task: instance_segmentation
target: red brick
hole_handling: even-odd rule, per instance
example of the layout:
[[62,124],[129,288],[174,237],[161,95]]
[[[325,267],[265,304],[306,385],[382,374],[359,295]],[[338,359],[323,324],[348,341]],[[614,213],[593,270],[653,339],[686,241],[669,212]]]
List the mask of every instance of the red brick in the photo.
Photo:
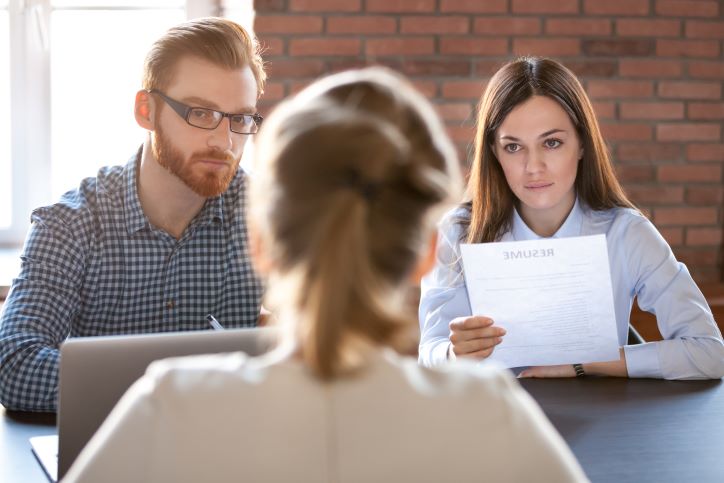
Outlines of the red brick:
[[470,61],[464,60],[449,60],[441,58],[433,59],[404,59],[396,69],[409,76],[469,76],[471,69]]
[[724,144],[716,143],[703,143],[699,144],[689,144],[686,151],[687,159],[691,161],[717,161],[721,162],[724,161]]
[[617,154],[616,159],[619,161],[648,161],[652,162],[667,161],[675,161],[681,159],[682,150],[679,143],[663,143],[658,142],[654,143],[620,143],[617,147]]
[[658,180],[662,182],[715,182],[721,179],[721,166],[717,165],[696,165],[687,164],[683,165],[664,165],[658,166]]
[[656,205],[669,204],[679,204],[683,202],[684,198],[684,186],[666,186],[648,185],[642,186],[626,186],[626,192],[635,203]]
[[262,53],[265,58],[282,55],[285,53],[285,42],[283,38],[276,37],[265,35],[259,39]]
[[415,87],[421,94],[427,98],[433,98],[437,96],[438,92],[438,83],[435,81],[413,80],[412,82]]
[[718,82],[698,82],[676,81],[661,81],[658,87],[658,96],[665,98],[690,99],[721,99],[721,84]]
[[685,29],[686,37],[693,38],[701,38],[724,39],[724,22],[713,22],[693,20],[686,21]]
[[521,38],[513,39],[513,53],[517,55],[532,55],[558,57],[559,56],[572,56],[581,54],[581,44],[579,39],[567,38],[556,38],[546,37],[545,38],[525,39]]
[[720,51],[718,42],[714,40],[678,40],[656,39],[656,55],[668,57],[717,57]]
[[618,179],[623,183],[638,182],[646,182],[654,180],[654,170],[653,166],[647,165],[623,165],[619,164],[615,166]]
[[435,11],[435,0],[366,0],[366,10],[370,12],[385,12],[389,13],[408,12],[426,13]]
[[304,81],[295,81],[290,84],[289,91],[289,95],[293,95],[298,93],[300,91],[308,86],[312,81],[313,80],[306,80]]
[[467,34],[470,30],[470,21],[468,17],[456,16],[429,16],[419,17],[407,16],[400,19],[400,32],[407,34]]
[[621,119],[639,119],[668,120],[683,119],[684,115],[684,102],[631,102],[629,103],[622,103],[619,110]]
[[578,0],[512,0],[512,12],[515,14],[575,14],[579,13]]
[[663,16],[686,17],[715,17],[719,15],[718,1],[686,0],[656,0],[655,13]]
[[713,123],[674,123],[670,124],[658,124],[656,127],[656,139],[662,141],[716,141],[720,139],[721,133],[721,125]]
[[474,70],[475,75],[485,77],[490,77],[502,67],[507,61],[507,59],[503,60],[476,60]]
[[683,245],[683,228],[670,228],[663,228],[659,229],[660,233],[671,247],[675,247]]
[[649,0],[585,0],[584,7],[584,13],[595,15],[624,15],[628,16],[645,15],[649,15]]
[[717,284],[721,283],[721,278],[720,269],[716,266],[702,267],[688,267],[691,274],[696,283],[700,285],[705,284]]
[[611,98],[615,99],[633,97],[651,97],[653,94],[653,83],[649,81],[608,80],[590,80],[587,84],[587,92],[591,98]]
[[677,250],[676,256],[678,260],[685,264],[688,268],[700,266],[709,268],[717,265],[718,251],[716,248],[712,248],[696,247],[698,248],[681,249]]
[[590,59],[592,60],[580,61],[567,61],[566,66],[579,77],[584,77],[588,78],[593,77],[612,77],[616,74],[617,68],[617,64],[615,61],[606,59]]
[[686,233],[686,246],[719,246],[722,242],[722,235],[723,229],[719,227],[714,228],[687,228]]
[[724,103],[721,102],[717,103],[706,102],[708,103],[689,103],[687,110],[687,117],[691,119],[706,120],[715,120],[719,121],[724,120]]
[[329,73],[332,73],[347,70],[364,68],[373,65],[381,65],[395,69],[399,66],[395,62],[387,61],[391,59],[369,59],[356,57],[352,58],[348,58],[326,59]]
[[456,125],[458,126],[446,126],[446,129],[450,137],[454,142],[467,143],[472,143],[474,140],[475,130],[474,126]]
[[514,35],[519,36],[534,35],[538,35],[542,32],[540,19],[528,17],[479,17],[474,20],[473,32],[480,35]]
[[460,0],[441,0],[440,7],[440,12],[445,13],[507,13],[507,0],[488,0],[482,1]]
[[480,98],[483,92],[485,86],[479,81],[448,81],[443,83],[442,90],[442,97],[450,99],[467,99],[476,100]]
[[287,15],[260,15],[255,18],[254,29],[256,33],[262,34],[267,33],[285,34],[322,33],[322,18],[318,16],[313,16],[307,15],[303,16]]
[[283,82],[267,82],[264,87],[264,93],[262,97],[262,101],[266,102],[274,100],[280,100],[284,98],[285,94],[285,88]]
[[643,36],[650,37],[667,37],[671,36],[676,37],[680,36],[681,28],[681,22],[678,20],[662,19],[616,19],[616,31],[617,35],[638,37]]
[[442,119],[446,121],[452,121],[457,122],[470,121],[474,121],[474,109],[472,103],[444,103],[435,105],[436,110]]
[[689,63],[689,75],[693,77],[719,79],[724,78],[724,62],[716,61],[703,61],[695,62],[693,61]]
[[294,12],[358,12],[361,8],[361,0],[289,0],[289,11]]
[[316,59],[307,59],[303,60],[293,59],[277,59],[268,62],[268,73],[271,79],[281,79],[307,77],[317,77],[321,75],[325,72],[325,65],[323,61]]
[[724,201],[724,186],[689,186],[686,190],[686,203],[693,205],[721,205]]
[[258,14],[262,12],[277,12],[286,10],[286,5],[285,0],[254,0],[254,11]]
[[328,17],[326,30],[328,33],[369,34],[395,33],[397,29],[397,22],[394,18],[385,16],[347,16],[343,17]]
[[602,40],[583,40],[583,50],[586,55],[593,56],[648,56],[652,54],[654,50],[654,43],[653,39],[624,39]]
[[594,110],[598,119],[614,119],[615,117],[616,107],[614,102],[606,101],[595,101],[597,102],[592,102]]
[[294,38],[290,40],[289,50],[291,55],[304,56],[326,56],[349,55],[358,55],[360,51],[360,40],[356,38],[333,38],[326,37],[324,38]]
[[473,37],[467,36],[465,37],[444,37],[440,39],[440,54],[455,55],[481,55],[485,56],[504,55],[508,53],[508,41],[504,38],[493,38]]
[[366,43],[366,54],[372,56],[399,55],[417,55],[432,54],[434,51],[434,41],[432,37],[404,37],[400,38],[378,38],[368,39]]
[[716,223],[717,219],[717,209],[706,207],[679,207],[677,208],[658,208],[654,210],[654,216],[653,220],[656,225],[666,226],[675,225],[707,225]]
[[609,35],[611,32],[611,21],[607,19],[563,19],[559,18],[546,20],[545,28],[546,34],[561,35],[569,35],[596,36]]
[[624,77],[650,77],[654,78],[669,77],[680,77],[683,71],[682,62],[674,60],[631,60],[623,59],[619,61],[619,74]]
[[647,124],[642,124],[622,123],[618,122],[616,123],[601,123],[601,128],[604,138],[608,141],[647,141],[652,139],[652,127]]

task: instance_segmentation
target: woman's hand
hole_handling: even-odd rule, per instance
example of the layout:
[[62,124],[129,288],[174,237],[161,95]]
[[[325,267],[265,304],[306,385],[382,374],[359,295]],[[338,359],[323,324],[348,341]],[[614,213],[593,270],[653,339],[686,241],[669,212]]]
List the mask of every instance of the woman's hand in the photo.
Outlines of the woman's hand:
[[452,320],[449,325],[450,331],[450,346],[448,350],[448,358],[453,359],[460,357],[466,357],[482,359],[489,357],[492,353],[496,345],[500,344],[506,332],[502,327],[495,326],[493,320],[487,317],[481,316],[471,316],[467,317],[460,317]]
[[[583,364],[583,368],[586,375],[597,376],[628,377],[628,373],[624,348],[619,348],[619,360],[604,362],[591,363]],[[530,367],[521,372],[517,377],[524,378],[554,378],[575,377],[576,375],[573,365],[557,365],[553,366],[536,366]]]

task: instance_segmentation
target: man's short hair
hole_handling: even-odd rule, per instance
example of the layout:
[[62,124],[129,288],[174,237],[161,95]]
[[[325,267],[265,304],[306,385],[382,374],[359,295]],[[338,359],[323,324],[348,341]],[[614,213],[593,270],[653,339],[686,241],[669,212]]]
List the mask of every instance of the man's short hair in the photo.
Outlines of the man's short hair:
[[217,17],[206,17],[192,20],[173,27],[169,30],[153,44],[145,59],[142,84],[144,89],[148,90],[152,89],[165,90],[173,79],[178,61],[183,57],[194,56],[229,69],[237,69],[249,66],[255,78],[259,97],[262,93],[266,76],[257,41],[240,25],[230,20]]

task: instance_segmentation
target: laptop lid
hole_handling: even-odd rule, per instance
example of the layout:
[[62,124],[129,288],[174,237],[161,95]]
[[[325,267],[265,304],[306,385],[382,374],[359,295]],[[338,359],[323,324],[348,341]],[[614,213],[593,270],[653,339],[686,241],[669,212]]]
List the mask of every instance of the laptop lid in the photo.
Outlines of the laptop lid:
[[276,330],[272,328],[245,329],[181,332],[140,335],[72,338],[61,345],[59,379],[58,424],[58,478],[61,480],[77,456],[130,385],[145,373],[147,366],[155,360],[172,357],[242,351],[252,356],[261,354],[271,349],[276,340]]

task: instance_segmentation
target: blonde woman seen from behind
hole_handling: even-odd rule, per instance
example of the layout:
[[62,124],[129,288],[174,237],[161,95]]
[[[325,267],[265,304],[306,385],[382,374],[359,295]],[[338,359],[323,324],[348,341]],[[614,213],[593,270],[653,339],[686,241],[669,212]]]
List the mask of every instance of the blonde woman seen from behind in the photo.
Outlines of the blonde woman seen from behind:
[[250,203],[251,231],[256,265],[269,279],[268,303],[274,310],[283,335],[278,349],[255,359],[241,353],[166,360],[152,364],[146,375],[131,388],[73,466],[66,481],[307,481],[311,482],[428,481],[581,481],[587,479],[569,449],[534,402],[507,372],[492,365],[461,364],[437,369],[420,368],[416,360],[399,354],[416,343],[412,335],[416,322],[403,302],[410,283],[427,269],[434,249],[434,222],[443,203],[457,198],[460,180],[456,155],[432,107],[406,81],[384,69],[374,68],[337,74],[317,82],[278,107],[260,131]]

